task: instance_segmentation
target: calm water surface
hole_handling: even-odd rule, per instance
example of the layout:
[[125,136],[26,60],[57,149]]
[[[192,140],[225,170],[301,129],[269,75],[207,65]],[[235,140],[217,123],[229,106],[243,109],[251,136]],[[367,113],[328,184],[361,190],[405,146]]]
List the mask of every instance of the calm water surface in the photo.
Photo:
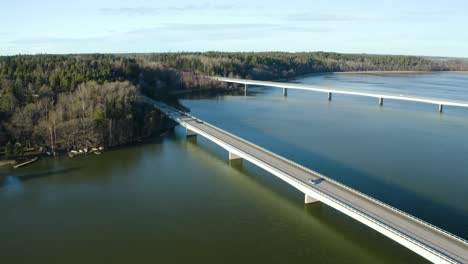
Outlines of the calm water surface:
[[[227,263],[251,262],[296,263],[310,261],[318,263],[426,263],[423,259],[388,239],[323,204],[304,205],[302,194],[248,162],[229,162],[225,151],[201,137],[185,140],[183,129],[177,128],[160,139],[147,144],[109,151],[100,156],[48,159],[17,170],[0,169],[0,257],[4,263],[97,263],[104,262],[125,263],[145,260],[166,263]],[[381,109],[375,99],[335,95],[332,102],[328,102],[325,94],[290,90],[287,98],[282,97],[280,89],[253,87],[249,96],[226,96],[210,99],[183,101],[196,116],[415,215],[468,239],[468,170],[466,166],[468,155],[468,109],[446,107],[443,114],[437,113],[437,106],[387,100]],[[451,74],[384,75],[321,75],[302,78],[296,81],[328,87],[342,87],[349,89],[371,90],[468,100],[468,75]]]

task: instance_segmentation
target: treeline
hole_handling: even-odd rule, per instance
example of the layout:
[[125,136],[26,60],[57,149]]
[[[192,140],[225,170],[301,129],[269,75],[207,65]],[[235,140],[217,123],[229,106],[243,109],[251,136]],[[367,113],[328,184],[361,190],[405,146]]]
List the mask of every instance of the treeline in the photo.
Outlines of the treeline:
[[206,53],[170,53],[148,54],[106,55],[48,55],[0,57],[0,155],[15,156],[23,149],[43,147],[53,152],[60,150],[93,146],[114,146],[124,144],[150,136],[159,131],[164,124],[164,120],[157,111],[144,105],[140,98],[142,94],[168,102],[177,103],[177,98],[173,95],[174,91],[186,90],[227,88],[226,84],[203,77],[207,75],[258,79],[263,80],[288,79],[307,74],[337,71],[400,70],[432,71],[453,70],[468,70],[468,62],[461,60],[446,60],[407,56],[355,55],[319,52],[313,53],[285,53],[277,52],[255,53],[230,53],[208,52]]
[[154,109],[145,105],[138,99],[136,86],[128,82],[113,82],[100,85],[96,82],[88,82],[79,85],[75,92],[58,94],[56,102],[50,98],[41,98],[37,102],[28,104],[14,112],[6,126],[7,131],[14,132],[14,139],[26,146],[49,146],[52,152],[73,147],[82,148],[93,146],[114,146],[128,143],[145,136],[149,136],[157,130],[161,124],[161,120]]
[[131,56],[139,60],[157,62],[182,71],[191,72],[201,75],[232,77],[263,80],[288,79],[303,75],[327,72],[360,71],[455,71],[468,70],[468,61],[459,59],[435,59],[413,56],[383,55],[351,54],[330,53],[326,52],[296,53],[272,52],[250,53],[239,53],[207,52],[205,53],[168,53],[137,55]]
[[93,146],[116,146],[136,141],[153,135],[165,126],[165,121],[158,111],[141,103],[141,94],[177,104],[177,98],[170,92],[176,90],[201,87],[221,87],[226,86],[188,72],[183,72],[160,63],[123,56],[95,54],[97,55],[48,55],[0,57],[0,157],[12,157],[20,155],[23,149],[41,147],[54,153],[58,151]]
[[164,120],[156,110],[143,104],[140,97],[141,91],[165,101],[175,101],[169,90],[184,88],[183,75],[174,69],[155,64],[145,66],[137,63],[135,59],[110,55],[91,55],[69,56],[39,55],[37,56],[22,56],[0,57],[0,156],[10,157],[19,155],[22,149],[42,147],[54,153],[61,150],[94,146],[116,146],[151,136],[164,126]]

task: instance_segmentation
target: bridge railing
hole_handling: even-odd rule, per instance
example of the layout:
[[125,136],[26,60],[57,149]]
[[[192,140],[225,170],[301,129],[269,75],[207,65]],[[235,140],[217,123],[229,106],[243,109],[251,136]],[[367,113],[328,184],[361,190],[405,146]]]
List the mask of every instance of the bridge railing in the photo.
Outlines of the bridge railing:
[[[308,171],[319,176],[336,185],[349,191],[365,198],[379,205],[392,210],[410,219],[436,231],[448,237],[456,240],[468,246],[468,241],[460,237],[442,229],[425,221],[381,201],[357,190],[350,187],[332,179],[324,175],[309,168],[307,168],[297,163],[287,159],[272,152],[264,148],[247,141],[239,137],[219,128],[212,125],[208,123],[204,122],[204,124],[220,131],[242,142],[251,145],[253,145],[257,148],[267,153],[291,164],[303,170]],[[189,114],[168,105],[164,105],[174,111],[198,121],[203,122],[203,121]]]
[[[275,170],[280,172],[288,177],[297,183],[307,188],[313,188],[315,192],[316,192],[337,204],[358,215],[388,231],[408,241],[417,246],[422,248],[443,259],[451,263],[459,263],[449,256],[440,252],[434,248],[427,245],[423,242],[419,240],[413,238],[407,235],[395,228],[389,226],[383,222],[356,208],[324,192],[317,188],[312,186],[293,176],[279,168],[272,166],[266,161],[265,161],[260,158],[252,156],[245,151],[234,146],[228,143],[225,143],[247,156],[260,161],[269,167]],[[231,135],[231,134],[209,124],[205,123],[207,125],[226,133],[227,134]],[[215,138],[221,142],[225,142],[220,138],[210,134],[210,136]],[[262,148],[255,145],[255,147],[262,149]],[[210,133],[205,131],[208,135]],[[246,142],[252,145],[252,143]],[[201,130],[203,129],[197,128]]]
[[331,88],[327,88],[309,85],[305,84],[291,83],[285,83],[270,81],[263,81],[243,79],[235,79],[223,77],[209,77],[215,80],[223,82],[263,86],[281,88],[296,89],[328,93],[345,94],[350,95],[389,99],[419,102],[440,105],[445,105],[461,107],[468,108],[468,102],[466,101],[453,100],[449,99],[434,98],[419,96],[404,95],[387,93],[381,93],[383,92],[376,93],[367,91],[357,90],[350,90]]
[[[287,159],[272,152],[264,148],[247,141],[239,137],[221,129],[210,124],[205,122],[205,124],[215,129],[217,129],[247,144],[253,145],[258,148],[265,152],[291,164],[304,170],[308,171],[321,177],[349,191],[365,198],[384,207],[392,210],[412,220],[422,224],[439,232],[443,234],[464,244],[468,245],[468,241],[462,238],[440,228],[429,223],[414,216],[396,208],[381,201],[357,190],[352,188],[311,169],[305,167],[297,163]],[[198,119],[191,116],[193,118]]]

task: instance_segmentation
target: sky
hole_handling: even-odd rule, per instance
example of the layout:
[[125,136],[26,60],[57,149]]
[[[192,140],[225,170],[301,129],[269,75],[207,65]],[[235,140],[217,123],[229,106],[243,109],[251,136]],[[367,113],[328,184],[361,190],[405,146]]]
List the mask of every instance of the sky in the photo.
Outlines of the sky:
[[419,55],[434,56],[468,57],[468,1],[464,0],[404,0],[356,0],[352,1],[338,0],[234,0],[228,1],[202,0],[198,1],[184,0],[173,1],[111,0],[0,0],[0,55],[51,53],[130,53],[196,51],[324,51],[352,53]]

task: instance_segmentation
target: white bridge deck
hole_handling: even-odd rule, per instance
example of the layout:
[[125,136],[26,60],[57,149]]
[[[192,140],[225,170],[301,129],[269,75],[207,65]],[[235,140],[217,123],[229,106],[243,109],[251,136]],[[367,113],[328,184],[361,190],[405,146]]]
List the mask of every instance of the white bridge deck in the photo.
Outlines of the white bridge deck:
[[146,101],[186,128],[191,133],[195,133],[208,139],[227,150],[232,158],[243,158],[264,169],[293,186],[305,194],[307,202],[320,201],[332,207],[366,225],[435,263],[468,263],[468,245],[467,241],[386,204],[311,170],[218,128],[160,102],[154,101],[147,98]]
[[273,87],[287,89],[297,89],[313,91],[320,92],[329,93],[329,99],[331,99],[331,94],[345,94],[350,95],[370,97],[379,98],[380,105],[383,103],[383,99],[388,99],[409,101],[426,103],[439,105],[439,111],[442,112],[442,106],[450,106],[463,107],[468,108],[468,102],[464,101],[451,100],[434,98],[415,96],[410,96],[385,93],[375,93],[363,91],[345,90],[324,88],[311,85],[302,84],[296,83],[290,83],[266,81],[249,80],[245,79],[239,79],[219,77],[209,77],[222,82],[233,83],[248,85],[252,85]]

